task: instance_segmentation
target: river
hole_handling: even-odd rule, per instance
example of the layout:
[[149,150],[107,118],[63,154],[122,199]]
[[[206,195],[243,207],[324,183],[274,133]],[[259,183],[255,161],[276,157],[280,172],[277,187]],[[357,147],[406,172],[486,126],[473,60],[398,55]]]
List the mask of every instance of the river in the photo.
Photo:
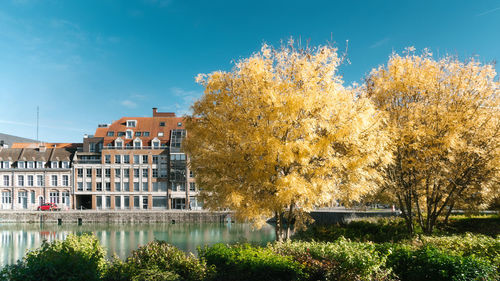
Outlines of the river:
[[151,224],[85,224],[81,225],[73,224],[58,225],[54,224],[30,224],[26,223],[20,224],[5,223],[0,225],[0,268],[8,264],[12,264],[23,257],[26,251],[37,248],[41,245],[43,240],[51,241],[64,238],[71,234],[92,233],[97,236],[101,243],[107,250],[108,258],[115,253],[122,259],[126,258],[131,251],[155,239],[166,241],[187,252],[197,253],[197,246],[211,245],[217,243],[229,243],[246,242],[263,245],[275,239],[274,228],[270,225],[266,225],[260,229],[253,229],[251,224],[231,223],[227,224],[211,223],[189,223],[165,224],[161,223]]

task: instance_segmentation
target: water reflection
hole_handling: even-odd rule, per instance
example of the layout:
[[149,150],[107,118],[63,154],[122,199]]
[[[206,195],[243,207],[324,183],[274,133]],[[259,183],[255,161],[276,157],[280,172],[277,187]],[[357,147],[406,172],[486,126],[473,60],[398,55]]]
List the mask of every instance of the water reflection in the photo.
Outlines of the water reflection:
[[264,244],[275,239],[273,228],[269,224],[258,230],[252,229],[250,224],[218,224],[206,223],[200,224],[180,223],[178,224],[86,224],[79,226],[75,224],[59,225],[51,224],[0,224],[0,267],[8,264],[12,264],[24,256],[27,250],[38,248],[44,240],[50,241],[64,239],[70,234],[92,233],[98,237],[102,245],[107,248],[109,258],[114,253],[124,259],[134,249],[155,239],[166,241],[185,251],[195,253],[198,246],[210,245],[221,242],[226,243],[246,242]]

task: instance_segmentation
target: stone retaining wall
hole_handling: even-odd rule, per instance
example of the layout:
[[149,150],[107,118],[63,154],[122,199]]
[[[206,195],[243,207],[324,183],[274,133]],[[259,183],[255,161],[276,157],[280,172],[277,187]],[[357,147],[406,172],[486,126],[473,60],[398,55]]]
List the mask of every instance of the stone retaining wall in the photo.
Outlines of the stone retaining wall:
[[187,211],[95,211],[88,211],[55,211],[51,212],[45,211],[0,211],[0,223],[84,223],[147,223],[166,222],[171,223],[194,222],[202,223],[203,222],[226,222],[229,220],[234,220],[234,215],[230,212]]

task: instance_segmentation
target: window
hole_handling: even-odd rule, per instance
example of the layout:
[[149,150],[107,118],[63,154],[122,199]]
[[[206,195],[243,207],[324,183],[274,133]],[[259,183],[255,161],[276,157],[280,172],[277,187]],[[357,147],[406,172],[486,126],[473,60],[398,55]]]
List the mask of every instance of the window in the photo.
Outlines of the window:
[[35,204],[36,197],[35,192],[35,191],[32,190],[31,193],[31,204]]
[[67,206],[68,208],[70,205],[70,195],[68,191],[63,191],[62,194],[62,204]]
[[134,148],[141,148],[142,146],[142,141],[138,140],[135,140],[134,143]]
[[121,183],[119,182],[115,182],[115,191],[121,191]]
[[115,142],[115,146],[118,148],[122,148],[123,146],[123,141],[119,140],[116,140]]
[[194,177],[194,174],[192,170],[190,170],[189,173],[189,177],[192,178]]
[[51,203],[53,203],[58,204],[59,202],[59,192],[57,191],[53,191],[49,193],[49,199]]
[[91,182],[87,182],[86,185],[86,189],[87,191],[91,191],[92,190],[92,186]]
[[37,175],[37,186],[42,186],[44,185],[43,180],[43,175]]
[[160,182],[159,185],[159,190],[165,192],[167,191],[167,182]]
[[121,162],[121,155],[115,155],[115,164],[120,164]]
[[10,161],[3,161],[3,168],[6,169],[10,169],[11,168]]
[[130,170],[128,169],[124,169],[124,176],[125,178],[129,178],[130,176]]
[[102,182],[97,182],[96,185],[96,191],[102,191]]
[[33,161],[28,161],[27,164],[27,168],[30,169],[34,169],[35,167],[35,162]]
[[153,178],[157,178],[158,176],[158,169],[152,169],[152,176]]
[[126,131],[126,137],[125,135],[126,139],[131,139],[133,134],[133,131],[129,130]]
[[139,191],[139,182],[135,182],[133,183],[134,191]]
[[78,182],[77,185],[77,190],[79,191],[83,191],[83,182]]
[[143,182],[142,185],[142,191],[148,191],[148,182]]
[[34,177],[33,175],[29,175],[27,176],[28,186],[34,186]]
[[128,127],[136,127],[136,120],[127,120],[126,125]]
[[120,177],[121,175],[121,169],[117,168],[116,170],[115,168],[115,177]]
[[37,161],[36,164],[36,168],[39,169],[40,169],[44,168],[44,164],[43,163],[45,162],[41,161]]
[[148,169],[142,169],[142,176],[147,178],[148,176]]
[[137,136],[137,137],[141,136],[141,132],[140,131],[136,131],[138,132],[135,132],[135,136]]
[[130,187],[128,182],[124,182],[123,185],[123,191],[130,191]]
[[158,140],[153,140],[152,142],[153,148],[158,149],[160,146],[160,141]]
[[3,178],[3,182],[4,186],[10,186],[10,177],[8,175],[4,175]]
[[51,185],[53,186],[57,186],[58,180],[58,176],[56,175],[52,175],[51,178]]
[[130,206],[129,202],[130,200],[129,196],[125,196],[124,199],[124,208],[129,208]]
[[101,168],[97,168],[96,171],[96,177],[102,177],[102,169]]
[[111,155],[105,155],[105,162],[106,164],[110,164],[111,162]]
[[157,192],[158,190],[158,182],[153,182],[152,185],[152,190],[153,192]]
[[159,159],[158,155],[153,155],[152,159],[152,163],[154,164],[158,164],[159,160]]
[[114,135],[114,131],[108,131],[107,134],[108,137],[113,137]]
[[125,136],[125,132],[118,132],[117,135],[118,137]]
[[96,199],[96,208],[98,209],[102,209],[102,198],[101,196],[97,196]]
[[179,121],[177,124],[178,127],[181,127],[182,125],[181,121],[180,123]]
[[89,152],[95,152],[96,148],[95,150],[96,144],[94,143],[89,143]]
[[58,168],[58,161],[51,161],[51,168]]
[[155,208],[163,209],[167,207],[167,197],[163,196],[153,196],[152,200],[152,207]]
[[124,161],[122,161],[126,164],[129,164],[130,162],[130,155],[124,155],[123,158]]
[[110,143],[108,143],[107,146],[108,149],[111,149],[112,148],[112,144]]
[[195,191],[196,190],[195,183],[193,182],[191,182],[189,183],[190,187],[190,191]]
[[[19,191],[18,194],[18,203],[20,204],[25,200],[27,200],[27,192],[25,191]],[[24,209],[24,206],[23,207]]]
[[2,204],[11,204],[12,202],[11,191],[2,191]]
[[105,176],[106,178],[110,178],[111,174],[111,169],[110,168],[106,168],[105,171]]
[[82,168],[78,168],[77,171],[77,177],[79,177],[79,178],[83,177],[83,169]]
[[24,177],[23,175],[19,175],[18,178],[18,186],[24,186]]
[[110,182],[106,182],[105,185],[106,192],[107,191],[111,191],[111,183]]
[[160,122],[160,125],[158,126],[164,127],[165,126],[165,122]]
[[158,136],[161,137],[165,136],[164,135],[164,133],[162,132],[158,132]]
[[140,203],[139,205],[140,201],[140,197],[138,196],[134,196],[134,208],[136,209],[140,209]]
[[149,137],[150,136],[150,132],[143,132],[143,136],[145,137]]
[[134,169],[134,178],[138,178],[139,176],[139,169]]
[[17,166],[17,168],[25,168],[25,162],[23,161],[18,161]]
[[65,186],[69,186],[69,176],[67,175],[63,175],[62,178],[62,185]]
[[90,168],[88,169],[86,169],[86,177],[92,177],[92,169]]
[[121,196],[115,196],[115,209],[121,209]]
[[186,191],[186,188],[185,183],[178,183],[180,188],[180,191]]
[[140,156],[139,155],[135,155],[133,156],[134,160],[134,164],[140,164]]
[[67,169],[70,168],[69,161],[63,161],[62,164],[62,168],[63,168]]

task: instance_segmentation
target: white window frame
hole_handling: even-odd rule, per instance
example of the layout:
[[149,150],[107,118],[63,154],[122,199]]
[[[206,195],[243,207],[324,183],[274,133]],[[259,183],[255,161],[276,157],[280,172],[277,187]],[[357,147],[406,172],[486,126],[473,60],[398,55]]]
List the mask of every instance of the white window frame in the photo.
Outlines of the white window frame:
[[126,120],[126,127],[136,127],[137,125],[137,120]]
[[17,164],[17,168],[22,169],[26,168],[25,167],[25,161],[18,161]]

